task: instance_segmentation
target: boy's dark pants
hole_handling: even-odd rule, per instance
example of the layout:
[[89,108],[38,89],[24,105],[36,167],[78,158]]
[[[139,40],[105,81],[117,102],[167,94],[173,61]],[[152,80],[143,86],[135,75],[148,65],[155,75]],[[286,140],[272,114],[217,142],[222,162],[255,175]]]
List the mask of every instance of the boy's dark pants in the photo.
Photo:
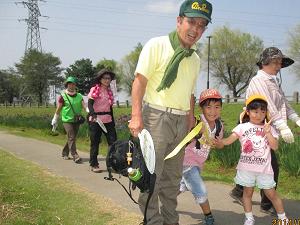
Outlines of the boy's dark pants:
[[99,151],[99,145],[101,141],[102,132],[105,135],[107,140],[108,146],[113,145],[111,144],[117,140],[117,136],[114,122],[106,123],[104,124],[107,130],[107,133],[103,132],[103,131],[98,124],[99,123],[94,122],[90,122],[89,124],[90,136],[90,166],[94,167],[99,165],[97,158]]
[[[276,189],[278,184],[279,170],[279,166],[278,161],[276,157],[275,153],[272,149],[271,151],[271,163],[274,174],[274,179],[276,183],[275,189]],[[265,210],[268,210],[273,206],[271,201],[267,198],[263,191],[263,190],[260,191],[261,197],[261,208]],[[243,193],[243,186],[237,184],[233,190],[232,191],[233,194],[238,197],[242,197]]]

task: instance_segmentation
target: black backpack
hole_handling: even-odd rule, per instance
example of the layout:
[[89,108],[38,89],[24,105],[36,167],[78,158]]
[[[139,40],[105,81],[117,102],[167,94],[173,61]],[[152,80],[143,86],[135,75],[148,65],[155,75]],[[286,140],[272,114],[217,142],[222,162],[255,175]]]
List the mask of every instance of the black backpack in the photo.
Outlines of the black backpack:
[[[155,183],[156,177],[155,173],[151,174],[146,166],[142,152],[140,148],[139,142],[137,138],[131,138],[128,140],[119,140],[113,143],[110,147],[106,159],[106,163],[108,172],[108,176],[103,179],[110,180],[116,180],[123,188],[127,193],[132,200],[137,204],[139,204],[132,198],[131,191],[131,187],[133,191],[137,186],[141,192],[145,192],[149,193],[145,208],[143,224],[146,225],[147,221],[146,217],[147,209],[148,204],[154,190]],[[128,168],[130,167],[135,169],[139,168],[141,172],[142,176],[138,181],[134,181],[129,179],[129,191],[115,178],[113,178],[112,171],[123,176],[128,177]],[[132,161],[128,161],[127,153],[132,153],[131,158],[132,156]]]

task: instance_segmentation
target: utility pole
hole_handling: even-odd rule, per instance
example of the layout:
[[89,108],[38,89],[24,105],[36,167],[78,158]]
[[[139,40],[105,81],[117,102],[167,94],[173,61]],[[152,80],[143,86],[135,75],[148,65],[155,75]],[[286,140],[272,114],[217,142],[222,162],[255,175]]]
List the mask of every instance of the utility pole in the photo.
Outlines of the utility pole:
[[28,18],[19,20],[19,21],[24,20],[27,24],[27,34],[26,41],[25,52],[32,49],[36,49],[37,51],[42,52],[41,40],[40,35],[40,28],[43,29],[47,29],[45,28],[41,28],[39,25],[39,17],[41,17],[41,14],[39,10],[38,3],[39,0],[26,0],[28,1],[16,2],[16,4],[23,4],[25,8],[26,6],[28,9]]
[[210,85],[209,84],[209,79],[210,73],[209,75],[210,69],[210,38],[211,40],[212,36],[207,36],[208,40],[208,65],[207,69],[208,67],[207,76],[207,88],[208,90]]

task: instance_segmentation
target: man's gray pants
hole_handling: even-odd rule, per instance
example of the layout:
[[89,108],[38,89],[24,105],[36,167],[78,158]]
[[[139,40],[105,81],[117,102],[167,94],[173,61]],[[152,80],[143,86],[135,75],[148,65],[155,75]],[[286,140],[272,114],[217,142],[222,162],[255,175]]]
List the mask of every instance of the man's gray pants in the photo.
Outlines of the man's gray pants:
[[[144,128],[149,131],[153,139],[156,156],[156,166],[155,164],[156,182],[154,192],[150,200],[147,211],[147,225],[175,224],[180,220],[176,210],[177,204],[177,195],[179,191],[179,185],[182,175],[182,170],[184,151],[182,150],[174,157],[165,161],[164,159],[183,139],[187,135],[188,126],[187,116],[181,115],[176,115],[151,108],[148,106],[144,106],[143,111],[143,116]],[[148,195],[147,193],[140,193],[139,200],[140,209],[144,213],[145,206]]]

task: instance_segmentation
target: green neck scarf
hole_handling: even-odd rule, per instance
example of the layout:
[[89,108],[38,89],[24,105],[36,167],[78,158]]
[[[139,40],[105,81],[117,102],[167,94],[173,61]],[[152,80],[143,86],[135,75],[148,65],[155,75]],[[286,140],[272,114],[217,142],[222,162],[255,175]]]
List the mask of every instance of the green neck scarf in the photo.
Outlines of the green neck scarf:
[[183,58],[191,56],[194,53],[195,49],[188,49],[181,47],[181,46],[178,35],[176,31],[172,31],[169,35],[170,42],[174,50],[174,54],[168,64],[161,82],[157,89],[156,89],[158,92],[165,89],[170,87],[177,77],[178,70],[179,64]]

